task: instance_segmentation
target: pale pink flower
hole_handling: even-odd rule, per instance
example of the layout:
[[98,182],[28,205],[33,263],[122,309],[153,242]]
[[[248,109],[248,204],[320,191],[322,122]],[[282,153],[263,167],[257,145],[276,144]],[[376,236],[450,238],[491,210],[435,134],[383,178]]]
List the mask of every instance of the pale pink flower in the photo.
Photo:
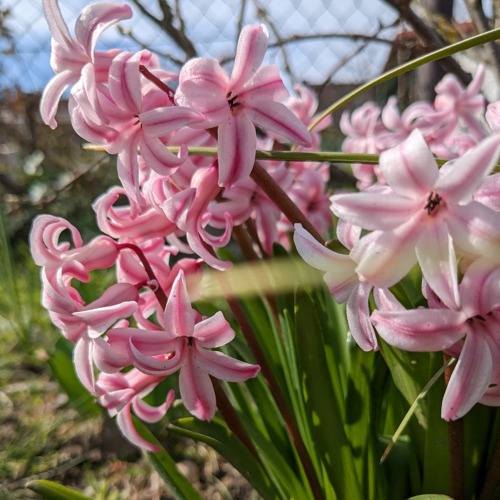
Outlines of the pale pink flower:
[[[361,282],[355,272],[356,264],[352,252],[348,255],[335,252],[325,247],[316,240],[299,224],[295,224],[294,242],[298,252],[305,262],[317,269],[325,273],[323,278],[331,294],[338,304],[347,302],[346,308],[349,330],[356,343],[365,351],[378,350],[378,343],[370,319],[369,298],[374,286],[368,282]],[[340,242],[351,250],[358,241],[360,236],[360,229],[340,222],[337,231]]]
[[496,386],[499,382],[497,365],[500,361],[500,302],[499,298],[500,284],[500,268],[497,260],[483,258],[472,263],[467,269],[456,293],[457,301],[448,307],[431,291],[427,292],[430,309],[420,308],[413,310],[380,310],[372,312],[372,320],[381,337],[390,344],[404,350],[429,352],[438,351],[445,351],[458,359],[444,396],[442,404],[442,417],[446,420],[454,420],[463,416],[478,402],[499,406],[500,400]]
[[481,64],[477,70],[476,74],[470,83],[465,89],[455,75],[449,74],[445,75],[435,88],[437,94],[435,99],[434,106],[437,111],[448,115],[456,125],[461,119],[465,123],[468,129],[475,139],[479,140],[485,137],[485,131],[479,118],[484,113],[485,101],[484,97],[480,92],[484,81],[485,73],[485,67]]
[[[111,267],[116,261],[118,254],[115,241],[106,236],[98,236],[85,245],[77,228],[63,218],[50,215],[40,215],[34,219],[30,235],[30,252],[36,264],[41,266],[58,268],[64,261],[75,260],[82,264],[86,271],[91,271],[95,269],[105,269]],[[61,234],[67,230],[71,238],[60,241]]]
[[204,128],[218,127],[219,159],[219,184],[224,187],[230,186],[237,181],[248,177],[255,161],[256,139],[255,125],[271,131],[301,145],[310,146],[311,138],[305,126],[291,111],[278,101],[287,97],[288,93],[282,82],[276,67],[270,65],[259,68],[263,60],[268,42],[267,29],[262,25],[249,25],[242,30],[238,43],[234,65],[231,77],[215,60],[207,58],[198,58],[188,61],[183,67],[179,76],[179,86],[174,97],[179,105],[189,106],[204,114],[205,122],[196,126]]
[[[85,90],[79,92],[71,107],[72,124],[79,135],[91,142],[103,144],[107,152],[118,155],[117,168],[120,181],[130,197],[141,205],[145,204],[139,192],[139,174],[138,149],[148,171],[154,171],[162,175],[170,175],[182,164],[187,155],[186,149],[182,148],[177,156],[168,150],[161,138],[178,129],[204,119],[200,114],[189,108],[173,105],[168,95],[150,84],[140,73],[139,67],[151,58],[149,51],[142,51],[135,54],[126,52],[119,53],[113,60],[109,69],[108,87],[101,92],[98,99],[99,113],[95,112],[95,105],[89,102]],[[110,130],[113,134],[103,143],[102,137],[106,137]]]
[[363,237],[358,244],[363,246],[356,270],[360,277],[381,287],[389,287],[401,280],[418,260],[426,280],[447,305],[454,303],[453,291],[456,278],[455,250],[459,249],[461,253],[474,256],[498,254],[500,239],[500,222],[496,213],[473,199],[474,192],[495,166],[500,149],[500,139],[498,135],[490,137],[459,159],[449,163],[439,169],[420,132],[416,130],[400,145],[383,153],[380,159],[380,167],[389,187],[382,197],[379,190],[366,190],[360,193],[335,195],[331,197],[333,213],[353,225],[372,231],[370,245],[363,244]]

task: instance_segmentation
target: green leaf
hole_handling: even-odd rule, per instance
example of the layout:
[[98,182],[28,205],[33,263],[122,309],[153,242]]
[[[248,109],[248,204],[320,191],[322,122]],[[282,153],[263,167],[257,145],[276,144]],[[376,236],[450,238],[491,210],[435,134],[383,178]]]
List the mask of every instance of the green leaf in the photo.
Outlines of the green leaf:
[[[318,296],[315,302],[308,293],[297,293],[295,311],[296,341],[301,384],[315,449],[310,451],[316,453],[320,462],[325,470],[338,498],[362,498],[361,491],[353,460],[352,449],[344,431],[343,395],[336,393],[331,382],[330,372],[325,354],[325,339],[329,325],[325,322],[325,318],[317,304]],[[346,332],[336,332],[345,338]]]
[[[434,492],[438,494],[444,494],[450,492],[449,475],[448,425],[441,417],[441,408],[443,395],[445,390],[444,376],[432,387],[427,396],[427,416],[428,426],[425,433],[424,448],[424,453],[422,467],[422,474],[423,482],[421,491]],[[435,373],[443,364],[443,357],[441,353],[431,353],[430,360],[429,375]]]
[[133,417],[135,427],[142,437],[160,447],[160,451],[156,452],[146,452],[148,459],[168,487],[175,498],[181,500],[201,500],[202,496],[192,485],[185,476],[181,474],[175,462],[170,455],[159,442],[149,428],[141,421],[137,418]]
[[453,500],[452,498],[446,495],[436,494],[422,494],[424,495],[419,495],[410,497],[406,500]]
[[27,487],[42,496],[42,498],[49,500],[91,500],[90,498],[77,491],[48,480],[35,480],[27,484]]
[[81,383],[76,375],[73,362],[73,352],[74,344],[62,337],[56,342],[54,353],[50,357],[48,362],[54,375],[76,409],[83,415],[100,414],[102,410],[95,401],[94,398]]
[[[394,383],[410,406],[419,395],[421,390],[429,380],[429,353],[407,352],[392,347],[379,338],[380,349],[391,373]],[[415,414],[421,426],[426,430],[427,424],[425,406],[421,405],[415,409]]]
[[351,445],[356,468],[363,492],[363,498],[367,500],[375,500],[388,497],[387,481],[385,475],[386,468],[380,466],[379,461],[380,456],[378,435],[379,423],[380,405],[386,395],[384,391],[384,380],[387,375],[387,367],[377,352],[363,352],[357,345],[352,345],[350,359],[346,400],[346,415],[345,426]]
[[[199,420],[192,418],[184,418],[171,423],[169,429],[181,435],[206,443],[219,453],[235,467],[263,497],[267,499],[280,498],[281,495],[271,481],[267,473],[256,458],[229,429],[225,423],[216,418],[209,422]],[[291,483],[294,480],[290,478]]]

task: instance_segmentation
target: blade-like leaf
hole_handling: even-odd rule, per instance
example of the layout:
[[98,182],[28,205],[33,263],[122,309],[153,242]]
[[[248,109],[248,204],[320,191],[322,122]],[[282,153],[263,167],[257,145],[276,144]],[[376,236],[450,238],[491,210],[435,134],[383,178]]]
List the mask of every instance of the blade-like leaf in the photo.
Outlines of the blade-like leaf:
[[325,339],[327,326],[323,315],[318,312],[316,304],[307,293],[297,293],[296,297],[295,316],[296,340],[301,383],[315,448],[316,453],[325,470],[338,498],[362,498],[361,491],[353,461],[352,449],[344,431],[343,395],[335,393],[330,377],[330,373],[325,354]]
[[27,484],[27,487],[37,493],[43,498],[47,500],[91,500],[90,498],[77,491],[48,480],[36,480]]
[[175,498],[181,500],[201,500],[202,496],[192,485],[189,481],[178,469],[175,462],[168,452],[163,448],[149,428],[141,421],[134,417],[134,425],[138,432],[147,440],[161,447],[160,452],[147,452],[146,454],[149,460],[155,469],[165,482],[168,487]]
[[202,421],[191,418],[184,418],[171,423],[169,429],[174,432],[206,443],[219,453],[235,467],[264,498],[280,498],[280,494],[269,478],[269,476],[260,463],[222,421],[215,419],[209,422]]
[[102,410],[95,401],[93,397],[80,382],[76,375],[73,362],[73,344],[69,341],[61,337],[56,343],[54,352],[50,357],[48,362],[54,375],[71,402],[82,415],[100,414]]

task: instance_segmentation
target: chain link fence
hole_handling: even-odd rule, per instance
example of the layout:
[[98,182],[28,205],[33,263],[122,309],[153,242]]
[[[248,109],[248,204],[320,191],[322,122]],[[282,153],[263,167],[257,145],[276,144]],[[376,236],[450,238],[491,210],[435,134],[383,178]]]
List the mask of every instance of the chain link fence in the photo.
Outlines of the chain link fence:
[[[230,68],[239,32],[244,25],[259,22],[265,23],[271,36],[266,62],[278,65],[288,87],[300,82],[321,89],[320,106],[325,106],[357,85],[381,73],[394,55],[394,41],[402,24],[398,13],[388,5],[389,0],[229,0],[126,0],[133,6],[134,18],[104,32],[98,40],[98,50],[118,48],[134,51],[146,48],[160,55],[164,69],[177,72],[187,59],[196,55],[218,58]],[[76,214],[81,217],[82,207],[90,197],[99,195],[103,185],[111,185],[114,166],[102,167],[103,157],[93,157],[81,149],[81,140],[73,131],[69,123],[66,106],[60,106],[59,127],[53,132],[41,122],[38,110],[40,94],[54,74],[50,66],[51,36],[44,18],[41,0],[0,0],[0,205],[9,218],[9,225],[24,238],[31,217],[39,211],[52,211],[70,219]],[[62,13],[71,33],[78,15],[89,0],[58,0]],[[467,20],[467,13],[462,0],[455,0],[455,20]],[[162,7],[168,6],[171,21],[161,26],[166,14]]]
[[[332,1],[328,0],[273,0],[264,4],[256,0],[175,0],[172,10],[184,24],[187,37],[191,40],[197,54],[228,60],[232,56],[239,31],[243,25],[263,21],[269,28],[271,44],[267,61],[278,64],[293,80],[318,85],[331,80],[344,83],[355,83],[374,76],[383,68],[394,33],[394,25],[398,17],[395,11],[379,0]],[[0,41],[0,49],[3,54],[0,70],[0,88],[18,88],[28,92],[39,92],[53,75],[49,65],[50,51],[50,34],[44,18],[40,0],[2,0],[0,4],[3,15],[3,35]],[[165,69],[177,70],[190,54],[183,52],[155,23],[149,16],[133,5],[135,13],[133,19],[105,32],[99,40],[99,48],[104,50],[116,46],[134,51],[144,47],[161,54]],[[80,11],[88,2],[84,0],[60,0],[60,8],[71,31]],[[142,0],[142,4],[150,15],[161,19],[162,14],[157,0]]]

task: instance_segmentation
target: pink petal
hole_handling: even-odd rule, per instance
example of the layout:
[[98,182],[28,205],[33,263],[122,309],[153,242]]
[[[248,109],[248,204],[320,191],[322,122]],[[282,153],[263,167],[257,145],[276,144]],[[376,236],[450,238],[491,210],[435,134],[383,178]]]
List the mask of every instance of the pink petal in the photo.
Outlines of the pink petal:
[[175,352],[173,357],[166,357],[162,356],[158,358],[143,355],[131,342],[130,347],[132,357],[133,365],[143,373],[148,375],[164,377],[174,373],[183,365],[185,356],[184,355],[184,349],[179,349]]
[[128,141],[126,141],[117,158],[117,170],[118,176],[129,198],[135,202],[141,205],[143,201],[143,199],[139,189],[139,166],[137,156],[138,138],[130,137]]
[[284,85],[277,67],[273,65],[268,65],[259,69],[250,81],[246,83],[244,87],[237,93],[233,92],[233,94],[238,95],[239,99],[248,102],[253,100],[268,101],[280,101],[288,97],[289,93]]
[[422,352],[428,351],[432,352],[445,350],[460,340],[468,331],[465,315],[461,312],[445,309],[420,309],[397,311],[374,311],[371,316],[371,320],[381,337],[391,345],[404,350]]
[[231,79],[231,87],[236,95],[246,81],[252,78],[262,63],[267,48],[268,40],[268,35],[267,28],[262,24],[258,25],[248,25],[243,28],[238,41],[236,53]]
[[88,337],[82,336],[76,344],[73,353],[73,360],[75,368],[75,371],[82,385],[93,395],[98,395],[96,391],[92,357],[92,349],[93,343]]
[[165,329],[179,337],[192,337],[194,330],[194,316],[189,295],[186,287],[183,270],[180,270],[175,279],[170,292],[166,306],[164,318]]
[[214,417],[216,409],[216,401],[214,389],[208,373],[200,369],[194,356],[188,353],[185,363],[180,370],[179,379],[179,384],[180,394],[183,402],[188,411],[196,417],[202,420],[210,420]]
[[133,444],[150,452],[157,452],[161,450],[159,446],[146,441],[137,431],[134,426],[129,404],[118,413],[116,422],[124,437]]
[[98,370],[107,373],[114,373],[118,372],[131,363],[130,358],[115,351],[103,338],[99,337],[93,340],[93,360]]
[[460,292],[462,303],[462,308],[464,312],[468,317],[473,318],[474,316],[487,314],[497,307],[500,301],[500,275],[500,267],[498,259],[479,258],[472,263],[467,269],[460,285]]
[[109,74],[109,90],[115,104],[120,108],[127,111],[132,115],[140,114],[142,101],[139,68],[141,53],[135,53],[123,52],[115,57],[110,67]]
[[312,142],[311,136],[304,124],[287,108],[282,104],[277,102],[265,100],[244,102],[245,113],[252,122],[263,127],[265,129],[273,132],[288,139],[293,142],[307,147],[311,146]]
[[498,257],[498,253],[500,246],[500,220],[498,213],[483,205],[477,202],[473,201],[465,206],[459,205],[455,205],[449,208],[446,215],[446,221],[451,235],[455,243],[462,249],[469,254],[477,256],[483,256]]
[[242,382],[254,377],[261,371],[259,365],[253,365],[236,359],[226,355],[219,351],[210,351],[196,347],[196,362],[198,369],[209,374],[218,379],[233,382]]
[[140,398],[136,397],[132,402],[132,406],[135,414],[143,421],[149,423],[155,423],[160,421],[165,415],[169,407],[166,402],[158,407],[151,406]]
[[455,420],[464,416],[480,399],[487,389],[490,382],[493,366],[493,362],[489,345],[482,331],[475,332],[467,336],[459,357],[458,362],[455,366],[443,398],[442,405],[441,415],[444,420]]
[[420,198],[431,191],[438,177],[438,169],[435,160],[420,131],[416,128],[404,142],[393,148],[382,153],[380,157],[380,168],[387,183],[394,191],[399,196],[415,199]]
[[228,187],[237,182],[248,178],[255,162],[256,140],[256,134],[254,125],[245,115],[240,114],[222,123],[218,129],[219,151],[219,185],[223,187]]
[[348,323],[350,332],[353,338],[363,351],[378,350],[378,342],[370,320],[369,301],[370,294],[372,289],[372,285],[365,283],[359,283],[354,287],[347,303],[346,310]]
[[66,48],[70,48],[74,43],[70,34],[67,26],[62,16],[57,0],[42,0],[44,16],[47,21],[52,37]]
[[173,173],[173,169],[177,169],[186,159],[187,155],[185,150],[181,150],[179,157],[175,155],[167,149],[164,143],[160,139],[143,134],[139,139],[139,146],[141,155],[148,167],[161,175],[168,176]]
[[145,135],[153,137],[159,137],[186,126],[203,121],[203,116],[197,112],[190,108],[178,106],[168,106],[166,107],[161,107],[140,113],[139,118]]
[[98,336],[106,330],[119,319],[126,318],[132,315],[137,309],[138,292],[135,286],[124,283],[117,283],[108,288],[99,299],[85,306],[82,310],[73,314],[83,320],[89,327],[89,333],[90,337],[94,337]]
[[494,168],[500,154],[500,134],[495,134],[484,140],[477,146],[466,153],[458,159],[453,161],[453,167],[446,169],[435,186],[435,190],[447,200],[463,204],[471,201],[476,190],[484,179]]
[[345,302],[349,296],[353,288],[357,282],[357,276],[354,270],[356,265],[349,256],[336,253],[323,246],[318,242],[303,228],[301,224],[295,224],[294,242],[298,252],[305,262],[318,270],[326,272],[324,279],[331,293],[339,303]]
[[204,348],[210,348],[219,347],[228,343],[233,340],[235,333],[220,310],[216,314],[196,324],[194,328],[193,336],[196,340],[197,344]]
[[415,200],[400,196],[392,192],[380,192],[376,190],[365,189],[362,193],[354,193],[340,194],[331,196],[331,211],[341,219],[355,226],[361,227],[370,230],[381,230],[385,231],[394,229],[404,224],[421,209],[422,204],[419,200]]
[[131,7],[125,3],[121,4],[102,2],[97,2],[84,7],[75,24],[75,37],[81,45],[90,56],[93,54],[96,42],[100,34],[109,27],[118,22],[123,20],[130,19],[133,14]]
[[77,81],[78,78],[72,70],[68,69],[61,72],[54,76],[45,87],[40,102],[40,113],[43,121],[53,129],[57,128],[57,123],[55,119],[58,107],[58,104],[63,94],[68,87]]
[[389,232],[374,232],[362,238],[356,247],[364,247],[364,240],[369,236],[370,242],[362,253],[356,271],[361,278],[379,287],[384,288],[392,286],[403,278],[410,270],[416,262],[415,245],[421,235],[421,229],[411,219],[406,225]]
[[432,219],[425,224],[425,227],[415,249],[418,260],[422,270],[423,276],[432,289],[447,307],[457,311],[460,307],[460,302],[458,293],[457,270],[457,263],[452,238],[449,236],[447,227],[443,220],[438,220]]

